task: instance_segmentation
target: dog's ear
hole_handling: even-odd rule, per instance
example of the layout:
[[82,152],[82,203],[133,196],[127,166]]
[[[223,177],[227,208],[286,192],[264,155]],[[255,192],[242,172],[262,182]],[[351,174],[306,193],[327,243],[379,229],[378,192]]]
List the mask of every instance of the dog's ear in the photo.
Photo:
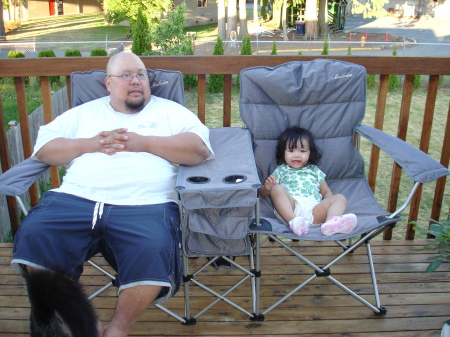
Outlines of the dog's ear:
[[63,337],[70,336],[64,332],[56,315],[56,313],[69,328],[73,337],[98,337],[97,324],[97,319],[94,309],[78,283],[61,274],[45,271],[34,271],[25,276],[31,307],[30,324],[31,336],[52,336]]

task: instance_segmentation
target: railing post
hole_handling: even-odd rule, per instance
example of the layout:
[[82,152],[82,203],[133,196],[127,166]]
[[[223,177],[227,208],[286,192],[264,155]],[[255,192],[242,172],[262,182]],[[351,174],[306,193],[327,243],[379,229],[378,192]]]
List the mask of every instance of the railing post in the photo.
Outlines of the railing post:
[[206,115],[205,111],[206,103],[206,75],[204,74],[198,74],[198,117],[203,124],[206,124]]
[[[414,75],[410,74],[405,75],[405,76],[399,120],[398,126],[397,137],[403,140],[406,140],[407,131],[408,127],[410,112],[412,98],[413,88]],[[402,169],[398,164],[394,162],[393,167],[392,173],[391,182],[389,193],[388,205],[387,210],[392,213],[397,209],[398,195],[400,186],[400,182]],[[383,234],[383,238],[386,240],[390,240],[392,237],[392,228],[388,228]]]
[[[434,112],[439,82],[439,75],[430,75],[428,85],[427,95],[426,100],[423,120],[422,127],[422,131],[419,149],[428,154],[432,128]],[[414,225],[410,224],[412,221],[416,221],[419,213],[420,201],[422,193],[422,184],[418,189],[411,203],[405,239],[409,240],[413,240],[415,232],[413,229]]]
[[[1,95],[0,91],[0,161],[2,169],[2,173],[6,171],[11,168],[11,167],[6,131],[4,115],[3,104]],[[7,202],[9,218],[10,218],[11,230],[14,235],[20,225],[19,220],[16,201],[14,197],[8,196],[6,198]]]
[[[374,127],[378,129],[383,130],[384,118],[386,103],[388,88],[388,83],[389,75],[387,74],[380,75],[380,80],[376,111],[374,125]],[[378,168],[380,149],[372,145],[371,151],[369,173],[368,177],[368,181],[369,185],[373,192],[375,192],[376,183],[376,179]]]
[[[441,209],[443,202],[443,198],[445,191],[445,186],[447,178],[448,177],[444,176],[436,181],[436,185],[431,214],[430,218],[436,220],[434,221],[439,221],[439,217]],[[445,131],[441,155],[440,163],[447,168],[449,167],[450,153],[450,102],[448,111]]]
[[[45,76],[46,77],[40,77],[40,82],[42,97],[43,105],[44,119],[44,123],[46,124],[50,123],[53,119],[52,95],[51,93],[50,86],[49,77]],[[53,167],[53,165],[50,169],[50,175],[52,187],[56,188],[60,186],[60,180],[58,167]]]
[[[29,123],[27,107],[25,90],[25,86],[23,78],[19,77],[14,77],[14,81],[16,90],[18,109],[19,118],[22,143],[24,158],[29,158],[32,154],[32,142],[31,140]],[[39,193],[37,184],[35,181],[31,186],[29,190],[31,203],[32,206],[36,205],[39,201]]]

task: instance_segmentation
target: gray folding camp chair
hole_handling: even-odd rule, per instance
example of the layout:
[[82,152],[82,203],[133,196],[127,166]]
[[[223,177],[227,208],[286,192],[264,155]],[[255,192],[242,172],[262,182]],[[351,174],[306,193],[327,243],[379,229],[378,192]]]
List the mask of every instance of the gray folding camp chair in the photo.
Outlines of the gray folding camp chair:
[[[180,211],[182,218],[183,268],[186,318],[190,324],[194,324],[199,316],[219,301],[224,301],[253,319],[256,306],[254,267],[252,243],[249,237],[249,226],[251,222],[257,215],[257,190],[261,186],[257,173],[252,150],[250,131],[240,128],[218,128],[210,130],[210,142],[215,154],[215,158],[193,167],[181,166],[178,173],[176,188],[180,197]],[[218,268],[223,263],[244,275],[226,291],[222,290],[223,286],[212,281],[210,273],[202,280],[202,273],[208,268],[214,272],[213,267]],[[190,284],[195,285],[212,295],[214,300],[193,316],[190,310]],[[252,312],[233,302],[226,297],[247,280],[250,282]],[[190,273],[189,266],[189,258],[204,258],[209,258],[196,270]],[[248,259],[249,264],[247,269],[242,265]]]
[[[27,214],[27,208],[22,200],[20,196],[26,193],[31,184],[39,178],[49,167],[48,165],[32,158],[28,158],[4,173],[0,177],[0,194],[3,194],[16,197],[18,203],[24,214]],[[71,76],[71,95],[73,108],[89,101],[109,95],[104,82],[106,75],[106,71],[102,70],[93,70],[86,72],[74,72]],[[153,95],[169,99],[181,104],[185,106],[184,88],[182,74],[176,71],[158,70],[147,69],[151,88]],[[115,276],[97,264],[89,260],[90,264],[111,279],[111,282],[104,286],[89,297],[90,300],[103,292],[115,284]],[[185,319],[165,308],[158,303],[154,303],[155,306],[182,322],[185,323]]]
[[[255,159],[261,181],[265,180],[276,168],[275,149],[278,137],[285,128],[296,125],[311,131],[322,154],[322,158],[318,166],[326,173],[326,180],[334,194],[341,193],[345,195],[348,201],[347,212],[357,214],[357,226],[351,233],[325,236],[321,233],[320,228],[311,228],[307,235],[297,236],[291,231],[288,224],[280,221],[274,216],[274,209],[269,197],[260,199],[260,221],[253,224],[251,230],[256,239],[256,273],[260,272],[260,261],[259,246],[267,238],[264,234],[284,247],[313,269],[312,275],[264,311],[256,310],[256,319],[264,319],[264,315],[282,303],[289,297],[317,277],[325,277],[378,314],[384,315],[387,311],[380,303],[370,244],[370,240],[401,220],[399,213],[407,206],[419,184],[428,182],[448,174],[448,170],[426,154],[399,139],[368,126],[360,126],[364,116],[366,97],[366,71],[362,66],[334,60],[317,59],[313,61],[303,62],[291,62],[274,67],[256,67],[243,70],[240,75],[241,84],[240,110],[242,119],[252,134]],[[364,162],[354,145],[355,131],[371,141],[394,159],[415,183],[413,188],[404,205],[392,213],[383,210],[376,201],[364,175]],[[338,261],[362,245],[366,247],[369,268],[372,279],[375,304],[370,303],[360,295],[337,280],[332,274],[331,267]],[[343,248],[343,252],[323,266],[319,266],[289,245],[290,241],[282,240],[278,237],[302,240],[323,241],[334,241]],[[355,242],[350,239],[360,234],[361,238]],[[348,246],[341,241],[349,239]],[[257,279],[257,291],[260,284]]]

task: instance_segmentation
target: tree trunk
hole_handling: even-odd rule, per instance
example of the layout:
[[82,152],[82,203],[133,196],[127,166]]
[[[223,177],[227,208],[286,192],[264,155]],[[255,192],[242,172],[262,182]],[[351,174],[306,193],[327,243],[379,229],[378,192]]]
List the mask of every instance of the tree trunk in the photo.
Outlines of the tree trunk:
[[272,19],[277,25],[278,28],[282,28],[282,14],[283,4],[283,0],[275,0],[273,4]]
[[287,21],[287,0],[284,0],[283,2],[282,13],[282,17],[283,35],[283,40],[286,41],[288,40],[287,35],[287,30],[286,28],[287,24],[286,19]]
[[327,0],[319,0],[319,13],[318,17],[319,25],[319,31],[321,35],[325,35],[328,34],[328,19],[327,21],[328,15],[328,11]]
[[21,14],[22,16],[23,21],[28,21],[28,1],[25,1],[21,0],[22,10]]
[[218,36],[224,41],[225,41],[227,36],[226,31],[226,19],[225,0],[218,0],[218,4],[217,2],[218,8]]
[[5,28],[4,25],[3,8],[1,8],[0,15],[0,41],[2,41],[6,40]]
[[239,33],[241,40],[244,36],[248,35],[247,19],[246,6],[246,0],[239,0],[239,19],[240,29]]
[[[237,11],[236,0],[228,0],[228,4],[227,27],[227,38],[228,40],[235,39],[237,35]],[[233,31],[236,32],[232,34],[235,36],[230,37],[230,36]]]
[[318,27],[317,4],[317,0],[308,0],[307,2],[306,0],[305,15],[305,40],[316,40],[318,35]]

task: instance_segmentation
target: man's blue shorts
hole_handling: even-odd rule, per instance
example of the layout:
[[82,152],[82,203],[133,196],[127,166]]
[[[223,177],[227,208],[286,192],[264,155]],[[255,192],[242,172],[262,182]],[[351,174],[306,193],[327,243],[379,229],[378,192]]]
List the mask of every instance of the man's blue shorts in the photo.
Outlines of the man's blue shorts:
[[15,235],[14,253],[12,264],[18,266],[22,264],[63,273],[76,280],[81,276],[84,263],[97,253],[101,253],[118,274],[116,283],[120,290],[139,285],[152,285],[163,286],[157,302],[162,302],[177,292],[181,283],[182,270],[180,258],[180,248],[179,209],[177,203],[135,206],[123,206],[103,204],[64,193],[46,192],[40,203],[32,208]]

